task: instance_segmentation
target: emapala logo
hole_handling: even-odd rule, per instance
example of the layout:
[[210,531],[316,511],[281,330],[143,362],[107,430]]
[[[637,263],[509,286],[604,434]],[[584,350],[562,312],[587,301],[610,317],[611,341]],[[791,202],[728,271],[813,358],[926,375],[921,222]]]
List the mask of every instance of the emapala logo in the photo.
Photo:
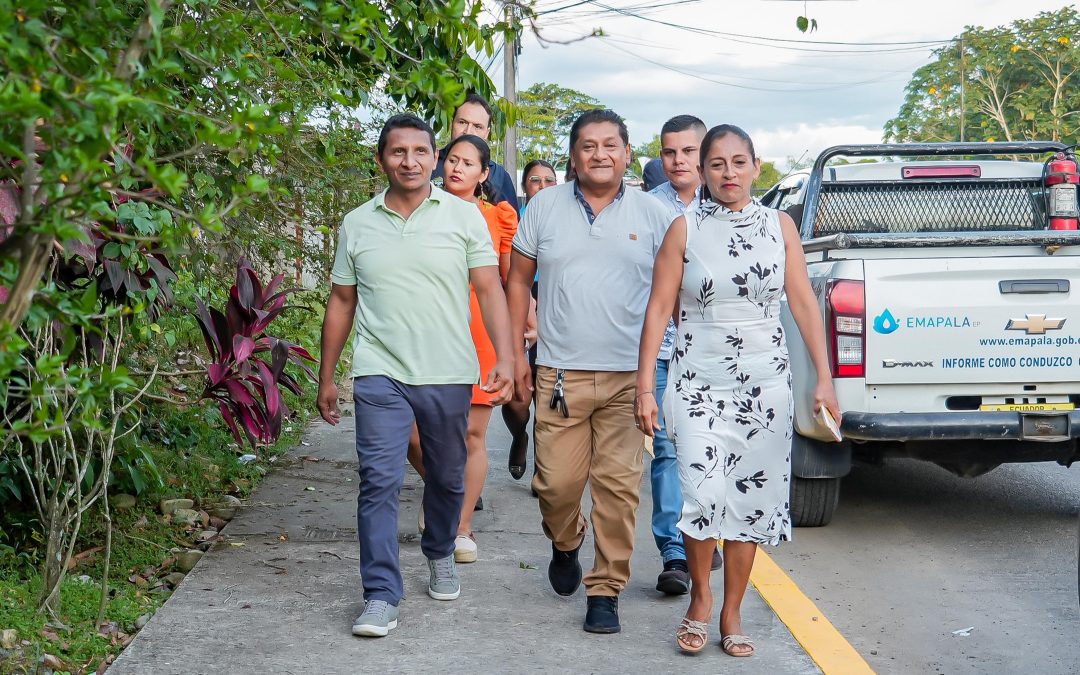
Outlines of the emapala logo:
[[887,335],[893,333],[901,326],[889,309],[885,309],[882,313],[875,318],[873,322],[873,327],[876,332]]

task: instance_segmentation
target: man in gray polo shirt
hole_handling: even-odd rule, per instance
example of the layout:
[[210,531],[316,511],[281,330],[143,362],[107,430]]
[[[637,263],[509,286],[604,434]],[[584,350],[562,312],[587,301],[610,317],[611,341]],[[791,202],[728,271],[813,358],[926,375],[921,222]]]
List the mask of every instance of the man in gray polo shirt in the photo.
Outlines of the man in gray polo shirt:
[[[530,202],[514,242],[507,292],[513,331],[524,332],[533,277],[539,271],[535,447],[536,475],[532,484],[539,497],[544,532],[552,542],[552,560],[547,571],[555,592],[571,596],[583,580],[578,554],[587,526],[580,506],[586,482],[591,484],[595,555],[593,567],[585,579],[588,608],[584,628],[588,632],[611,633],[620,631],[616,600],[628,581],[643,462],[644,436],[634,425],[635,382],[640,331],[651,287],[653,261],[671,219],[667,207],[639,190],[626,190],[621,180],[631,156],[627,130],[621,118],[609,109],[583,112],[570,131],[570,156],[577,175],[574,181],[541,191]],[[528,362],[520,358],[515,372],[522,399],[533,392]]]

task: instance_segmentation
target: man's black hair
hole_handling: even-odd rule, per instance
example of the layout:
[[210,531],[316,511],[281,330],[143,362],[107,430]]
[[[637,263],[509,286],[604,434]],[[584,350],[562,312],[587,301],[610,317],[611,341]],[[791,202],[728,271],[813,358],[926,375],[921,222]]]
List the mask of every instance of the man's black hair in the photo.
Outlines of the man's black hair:
[[420,118],[412,114],[405,113],[392,116],[385,122],[380,133],[377,144],[377,153],[379,158],[382,158],[384,152],[387,144],[390,132],[396,129],[409,128],[425,131],[429,137],[433,154],[435,151],[435,135],[431,126]]
[[703,133],[708,129],[702,120],[692,115],[676,115],[663,124],[661,131],[661,137],[665,134],[672,133],[676,133],[692,129],[699,130]]
[[464,102],[455,109],[454,113],[455,119],[460,106],[466,104],[475,104],[480,106],[484,109],[488,116],[488,126],[490,127],[493,116],[493,112],[490,104],[484,97],[474,92],[473,93],[469,93]]
[[610,109],[598,109],[587,110],[576,119],[571,128],[569,140],[569,146],[572,151],[580,135],[580,129],[589,124],[608,122],[614,124],[618,127],[619,133],[624,145],[629,145],[629,139],[628,130],[623,118]]

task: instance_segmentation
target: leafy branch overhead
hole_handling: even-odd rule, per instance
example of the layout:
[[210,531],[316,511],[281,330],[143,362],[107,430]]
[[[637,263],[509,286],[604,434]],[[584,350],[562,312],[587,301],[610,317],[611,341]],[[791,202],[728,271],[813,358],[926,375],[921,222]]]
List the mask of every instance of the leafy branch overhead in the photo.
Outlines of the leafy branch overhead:
[[[25,315],[43,275],[54,242],[84,237],[85,224],[99,219],[114,190],[157,192],[152,201],[170,210],[176,221],[161,232],[161,245],[172,249],[186,242],[194,230],[221,231],[226,220],[271,186],[262,175],[284,160],[290,140],[318,121],[369,103],[374,96],[438,119],[472,89],[491,96],[494,85],[472,55],[493,52],[495,36],[512,28],[504,24],[481,22],[482,3],[410,1],[337,3],[245,1],[102,0],[92,3],[0,0],[0,16],[7,17],[0,67],[6,75],[0,96],[0,186],[17,194],[17,217],[2,248],[17,264],[4,270],[0,283],[13,291],[0,302],[0,321],[16,326]],[[192,176],[207,166],[216,183],[216,195],[197,194]]]

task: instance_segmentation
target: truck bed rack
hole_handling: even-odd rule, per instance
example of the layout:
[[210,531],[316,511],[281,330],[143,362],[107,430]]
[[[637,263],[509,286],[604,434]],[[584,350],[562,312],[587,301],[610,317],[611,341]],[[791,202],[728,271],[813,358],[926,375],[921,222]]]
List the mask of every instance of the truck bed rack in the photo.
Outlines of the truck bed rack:
[[1046,229],[1045,190],[1039,178],[971,178],[937,177],[906,179],[899,181],[857,181],[825,180],[827,162],[837,156],[858,157],[934,158],[1045,155],[1064,150],[1066,145],[1056,142],[1012,142],[1008,143],[934,143],[843,145],[829,148],[818,157],[810,173],[805,206],[800,228],[804,241],[839,234],[888,234],[983,233],[1036,232]]
[[1080,246],[1080,231],[1043,231],[1015,232],[913,233],[838,233],[806,240],[802,244],[806,253],[836,250],[867,248],[921,248],[959,246],[993,247],[998,246],[1036,246],[1043,247]]

